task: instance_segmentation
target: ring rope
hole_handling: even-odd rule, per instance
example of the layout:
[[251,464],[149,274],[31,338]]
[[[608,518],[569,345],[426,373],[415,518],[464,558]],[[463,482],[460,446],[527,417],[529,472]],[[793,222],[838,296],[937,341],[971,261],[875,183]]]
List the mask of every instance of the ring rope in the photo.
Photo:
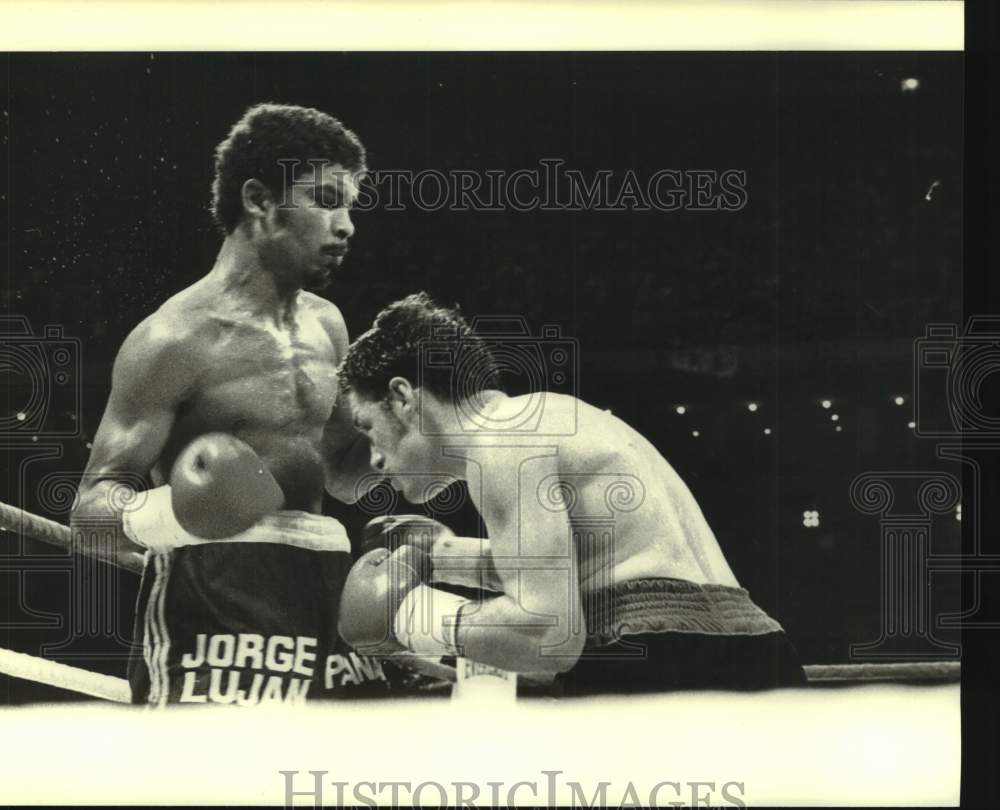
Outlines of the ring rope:
[[807,665],[803,667],[810,683],[893,681],[942,681],[953,682],[961,680],[961,665],[959,661],[918,661],[898,663],[841,664],[831,665]]
[[106,555],[102,555],[96,545],[84,543],[74,543],[72,529],[67,525],[42,517],[0,501],[0,529],[18,533],[52,545],[110,563],[118,567],[141,575],[144,565],[144,556],[137,552],[118,552],[110,560]]
[[22,653],[0,648],[0,672],[13,677],[29,680],[115,702],[131,703],[130,687],[126,680],[112,676],[102,674]]
[[[959,661],[914,662],[892,663],[805,665],[804,669],[809,682],[818,684],[883,681],[959,681],[961,669]],[[128,687],[125,681],[0,648],[0,671],[22,677],[18,672],[38,672],[37,680],[55,686],[60,686],[96,696],[117,695],[106,699],[119,700],[122,694],[128,695]],[[0,501],[0,529],[16,532],[62,548],[91,556],[140,575],[143,569],[143,556],[133,552],[116,553],[111,559],[100,553],[91,545],[73,542],[73,532],[70,527]],[[421,674],[453,683],[457,678],[455,669],[445,664],[407,653],[396,653],[391,658]],[[85,676],[101,679],[91,684]],[[103,690],[100,694],[88,690],[92,688]],[[19,668],[16,672],[7,666]],[[87,688],[78,688],[77,683]]]

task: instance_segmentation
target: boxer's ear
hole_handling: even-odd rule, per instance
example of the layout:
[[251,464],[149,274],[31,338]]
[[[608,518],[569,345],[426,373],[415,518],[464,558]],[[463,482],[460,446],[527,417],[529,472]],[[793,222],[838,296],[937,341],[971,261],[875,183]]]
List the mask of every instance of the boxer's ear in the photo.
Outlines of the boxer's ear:
[[392,377],[389,383],[389,395],[388,399],[390,408],[399,420],[408,423],[416,417],[416,411],[418,404],[418,392],[405,377]]
[[241,188],[241,196],[244,213],[251,218],[260,218],[265,217],[273,202],[271,193],[263,183],[254,177],[245,181]]

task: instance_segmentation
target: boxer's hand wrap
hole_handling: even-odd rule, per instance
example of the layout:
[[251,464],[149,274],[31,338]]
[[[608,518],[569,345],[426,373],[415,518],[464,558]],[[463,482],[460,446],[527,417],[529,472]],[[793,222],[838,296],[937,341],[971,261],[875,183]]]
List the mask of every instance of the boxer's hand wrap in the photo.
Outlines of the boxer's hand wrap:
[[142,501],[138,507],[124,511],[122,515],[122,523],[125,534],[136,544],[155,552],[160,552],[186,545],[204,542],[185,531],[176,520],[173,510],[171,489],[170,485],[164,485],[157,488],[137,493],[137,497]]
[[423,584],[406,594],[396,613],[392,629],[399,642],[418,654],[434,656],[457,656],[462,654],[457,638],[461,611],[473,601]]

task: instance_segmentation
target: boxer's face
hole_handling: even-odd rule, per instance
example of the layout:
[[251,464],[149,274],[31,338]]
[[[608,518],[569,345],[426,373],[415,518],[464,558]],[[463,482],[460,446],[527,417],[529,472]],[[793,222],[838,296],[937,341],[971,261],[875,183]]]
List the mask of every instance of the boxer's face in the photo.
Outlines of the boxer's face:
[[324,289],[348,252],[348,243],[355,230],[349,212],[358,195],[357,179],[339,164],[325,164],[318,168],[311,165],[296,177],[294,183],[285,189],[284,199],[275,200],[268,217],[266,243],[262,250],[273,272],[280,275],[291,285],[307,289]]
[[376,402],[359,396],[352,390],[349,396],[355,427],[369,442],[371,468],[387,477],[393,487],[412,503],[420,503],[427,499],[425,493],[428,475],[436,472],[434,465],[435,458],[440,456],[429,437],[420,431],[417,411],[420,402],[409,387],[403,394],[390,393],[388,401]]

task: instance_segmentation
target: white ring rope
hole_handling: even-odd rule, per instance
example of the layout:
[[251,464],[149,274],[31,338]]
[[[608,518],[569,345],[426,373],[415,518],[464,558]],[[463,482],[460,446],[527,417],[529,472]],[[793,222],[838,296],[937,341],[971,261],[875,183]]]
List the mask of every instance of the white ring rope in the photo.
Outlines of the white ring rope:
[[6,649],[0,648],[0,672],[18,678],[34,681],[115,702],[131,703],[129,683],[123,679],[86,670]]
[[143,555],[136,552],[120,552],[110,559],[100,553],[101,549],[98,544],[80,542],[74,544],[73,531],[69,526],[42,517],[0,501],[0,528],[27,536],[46,543],[108,562],[120,568],[139,574],[143,571]]
[[[114,701],[129,702],[129,688],[125,680],[92,672],[0,648],[0,672]],[[807,665],[803,668],[810,683],[837,683],[884,681],[959,681],[961,664],[957,661],[920,662],[816,665]],[[110,558],[102,555],[91,545],[73,543],[73,532],[70,527],[0,502],[0,528],[70,550],[96,557],[115,566],[138,574],[142,574],[142,558],[137,553],[121,554]],[[405,654],[395,654],[393,659],[424,675],[453,683],[457,676],[453,667],[431,660]]]

